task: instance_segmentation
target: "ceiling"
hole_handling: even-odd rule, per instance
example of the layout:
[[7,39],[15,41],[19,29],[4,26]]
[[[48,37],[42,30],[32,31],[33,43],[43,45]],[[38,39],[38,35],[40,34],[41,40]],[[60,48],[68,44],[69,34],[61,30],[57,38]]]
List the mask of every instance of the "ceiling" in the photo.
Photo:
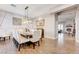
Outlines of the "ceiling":
[[[36,17],[44,14],[51,11],[52,10],[54,10],[57,7],[62,5],[62,4],[14,4],[15,6],[11,6],[11,4],[0,4],[0,10],[4,10],[4,11],[7,11],[12,13],[19,14],[19,15],[25,15],[25,7],[28,6],[29,8],[28,9],[30,9],[28,10],[28,15],[29,15],[29,17]],[[16,7],[15,6],[16,6]]]
[[67,10],[62,12],[61,13],[58,17],[58,21],[61,23],[64,23],[70,21],[74,21],[75,19],[76,12],[76,8],[72,8],[74,9]]

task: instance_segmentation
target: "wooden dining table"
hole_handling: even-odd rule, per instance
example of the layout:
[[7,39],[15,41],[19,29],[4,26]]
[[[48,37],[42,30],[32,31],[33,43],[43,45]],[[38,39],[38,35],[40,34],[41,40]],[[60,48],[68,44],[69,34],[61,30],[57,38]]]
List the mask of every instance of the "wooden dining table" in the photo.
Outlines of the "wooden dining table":
[[21,33],[20,35],[28,39],[28,38],[32,38],[33,37],[33,33],[31,32],[24,32],[26,33]]

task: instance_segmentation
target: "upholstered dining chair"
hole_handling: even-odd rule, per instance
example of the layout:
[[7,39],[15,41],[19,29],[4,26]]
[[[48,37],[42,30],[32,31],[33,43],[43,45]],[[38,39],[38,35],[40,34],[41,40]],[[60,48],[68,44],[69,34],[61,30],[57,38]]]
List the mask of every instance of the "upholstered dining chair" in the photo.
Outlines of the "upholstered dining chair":
[[19,52],[20,50],[21,45],[27,43],[25,42],[29,42],[29,39],[26,38],[21,36],[19,33],[20,32],[15,32],[17,31],[13,32],[13,38],[15,42],[16,46],[17,44],[18,50]]
[[40,33],[41,35],[40,31],[34,31],[33,38],[28,39],[32,42],[33,46],[34,50],[37,42],[38,46],[40,46],[40,37],[41,37]]
[[3,38],[5,42],[6,37],[9,37],[9,40],[11,36],[11,32],[6,30],[7,31],[3,30],[0,30],[0,38]]
[[10,40],[12,33],[10,32],[5,32],[5,37],[9,37]]

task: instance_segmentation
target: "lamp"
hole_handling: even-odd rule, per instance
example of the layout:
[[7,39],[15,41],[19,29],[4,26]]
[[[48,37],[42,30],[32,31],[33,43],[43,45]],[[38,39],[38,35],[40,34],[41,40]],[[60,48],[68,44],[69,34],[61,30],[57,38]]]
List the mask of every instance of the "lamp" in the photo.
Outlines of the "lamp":
[[[25,9],[25,16],[22,21],[22,24],[27,24],[31,22],[29,19],[28,14],[28,8],[30,7],[26,6]],[[26,16],[26,14],[27,14],[27,15]]]

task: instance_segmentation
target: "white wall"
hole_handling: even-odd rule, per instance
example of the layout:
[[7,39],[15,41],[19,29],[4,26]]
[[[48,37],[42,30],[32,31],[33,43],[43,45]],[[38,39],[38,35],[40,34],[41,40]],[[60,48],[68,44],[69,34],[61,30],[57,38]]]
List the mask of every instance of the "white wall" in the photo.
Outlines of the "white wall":
[[[17,17],[22,18],[22,16],[10,13],[2,11],[0,11],[0,31],[2,29],[3,30],[4,29],[6,31],[13,31],[13,29],[18,30],[18,29],[27,28],[31,28],[32,30],[33,26],[32,24],[28,25],[29,24],[25,25],[13,25],[13,17]],[[4,19],[3,20],[3,18],[4,18]]]
[[5,29],[7,32],[7,30],[10,31],[12,26],[12,15],[8,13],[0,11],[0,30],[3,29],[1,30]]
[[[35,20],[33,21],[33,24],[30,25],[26,25],[26,26],[22,25],[21,26],[15,26],[15,25],[13,25],[12,21],[14,21],[12,20],[12,17],[20,17],[21,18],[23,16],[15,15],[15,14],[7,13],[7,12],[2,12],[2,11],[0,11],[0,24],[2,20],[3,20],[3,23],[1,24],[0,29],[5,29],[6,31],[13,31],[13,29],[18,30],[19,29],[27,27],[26,28],[30,28],[31,30],[32,28],[36,28],[36,26],[35,26],[36,24],[35,24]],[[44,29],[45,29],[45,38],[51,38],[51,39],[55,39],[55,15],[53,14],[53,15],[49,15],[49,16],[45,17],[45,26],[44,26]],[[4,17],[4,20],[3,20],[3,17]],[[4,17],[5,16],[5,17]]]
[[51,15],[47,16],[49,17],[45,17],[45,24],[44,28],[45,32],[45,38],[57,39],[55,37],[55,14]]
[[[45,17],[45,28],[44,26],[45,32],[45,38],[49,38],[54,39],[56,38],[55,28],[56,30],[55,19],[55,14],[51,14],[53,15],[49,15]],[[8,30],[12,30],[14,28],[21,28],[25,26],[15,26],[12,24],[12,18],[13,16],[20,17],[22,16],[15,15],[8,13],[7,14],[4,20],[4,21],[0,27],[1,28],[6,28]],[[66,5],[68,6],[64,6],[60,8],[60,7],[55,9],[55,10],[52,9],[51,11],[52,13],[64,8],[69,6],[73,6],[71,5]],[[34,26],[30,25],[32,26],[29,25],[25,27],[27,27],[30,28],[28,27],[32,28]],[[4,17],[2,16],[0,15],[1,16],[0,19],[0,20]],[[40,15],[40,17],[41,17],[41,16]],[[1,17],[2,17],[2,18],[1,19]]]
[[[56,22],[57,19],[56,19],[57,18],[55,14],[52,15],[49,15],[43,18],[45,18],[45,26],[44,29],[45,29],[45,38],[57,39],[58,38],[57,25],[58,25],[58,22]],[[54,9],[51,9],[51,11],[49,12],[54,13],[65,9],[65,8],[71,7],[71,6],[74,6],[74,4],[66,4],[62,6],[60,6]],[[44,14],[44,16],[48,14]],[[40,17],[42,17],[41,15]],[[48,13],[49,14],[49,13]]]
[[[55,14],[51,14],[53,15],[50,15],[42,17],[44,19],[45,19],[44,32],[44,37],[47,38],[52,39],[56,39],[56,35],[55,32],[56,34],[55,30],[56,26],[55,28],[55,22],[56,18],[55,20]],[[38,20],[38,18],[34,20],[34,25],[33,23],[35,29],[36,27],[36,20]]]
[[78,6],[76,13],[75,24],[76,22],[75,28],[76,26],[76,42],[79,42],[79,8]]

